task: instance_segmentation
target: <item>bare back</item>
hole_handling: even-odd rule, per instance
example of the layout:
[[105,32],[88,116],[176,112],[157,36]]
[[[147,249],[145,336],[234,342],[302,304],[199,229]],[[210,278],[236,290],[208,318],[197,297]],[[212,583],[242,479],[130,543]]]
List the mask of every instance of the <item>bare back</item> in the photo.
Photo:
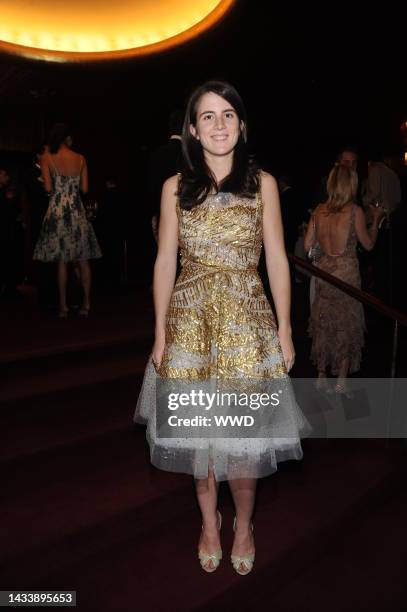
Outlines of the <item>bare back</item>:
[[84,161],[83,156],[73,151],[66,147],[61,147],[57,153],[53,154],[49,154],[50,162],[50,168],[51,172],[54,172],[56,167],[59,174],[66,176],[79,176],[81,173]]
[[51,176],[61,175],[67,177],[80,177],[80,187],[83,193],[87,193],[88,189],[88,175],[86,161],[84,157],[65,146],[61,146],[57,153],[53,154],[48,153],[41,158],[41,167],[44,184],[46,191],[50,192],[52,188]]
[[340,256],[345,254],[351,229],[352,221],[353,203],[346,204],[340,212],[336,213],[329,212],[326,202],[319,206],[315,212],[315,219],[316,235],[324,253],[330,256]]

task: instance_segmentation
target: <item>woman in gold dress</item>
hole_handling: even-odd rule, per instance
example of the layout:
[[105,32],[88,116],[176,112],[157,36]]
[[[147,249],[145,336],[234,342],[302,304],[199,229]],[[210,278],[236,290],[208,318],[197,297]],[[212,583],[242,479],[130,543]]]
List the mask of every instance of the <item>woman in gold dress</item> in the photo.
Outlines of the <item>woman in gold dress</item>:
[[[255,552],[252,520],[257,479],[275,472],[278,461],[302,458],[300,438],[310,427],[290,394],[288,373],[295,359],[290,326],[290,275],[284,244],[277,184],[272,176],[258,169],[248,156],[246,146],[246,116],[241,98],[232,86],[223,82],[208,82],[193,92],[187,107],[182,140],[186,168],[182,175],[172,177],[163,184],[158,251],[154,269],[155,341],[147,367],[135,414],[135,422],[148,423],[147,432],[152,464],[161,469],[192,474],[195,479],[197,496],[203,519],[198,554],[203,569],[209,573],[218,567],[222,554],[220,543],[221,514],[217,509],[218,481],[228,480],[235,506],[234,539],[231,558],[234,569],[243,576],[252,570]],[[201,426],[199,436],[176,432],[159,435],[160,409],[159,396],[165,384],[172,390],[219,388],[264,389],[277,381],[280,394],[284,385],[287,393],[271,419],[263,421],[256,435],[248,436],[241,426],[239,434],[219,436],[213,429],[205,435]],[[278,324],[265,294],[257,269],[263,242],[265,249],[267,268]],[[181,272],[175,283],[178,247],[181,251]]]

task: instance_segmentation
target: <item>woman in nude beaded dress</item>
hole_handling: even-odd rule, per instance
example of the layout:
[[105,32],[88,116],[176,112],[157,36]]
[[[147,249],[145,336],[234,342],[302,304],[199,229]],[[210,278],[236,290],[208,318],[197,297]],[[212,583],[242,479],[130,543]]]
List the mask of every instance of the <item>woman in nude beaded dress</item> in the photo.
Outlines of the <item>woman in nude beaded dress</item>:
[[[371,207],[373,223],[368,231],[364,211],[354,203],[356,197],[358,181],[356,171],[340,163],[332,169],[327,183],[328,201],[317,206],[310,220],[305,234],[304,245],[306,252],[318,241],[322,254],[316,265],[325,271],[360,289],[361,282],[356,249],[358,240],[367,251],[373,249],[377,237],[379,223],[385,212],[381,207]],[[346,378],[348,373],[359,371],[365,326],[363,304],[325,281],[317,277],[315,287],[315,295],[312,306],[309,327],[309,332],[312,338],[311,359],[318,369],[317,388],[330,391],[325,373],[330,366],[332,374],[338,377],[334,389],[337,393],[346,392]]]
[[[162,381],[182,390],[189,381],[198,388],[213,382],[215,386],[226,386],[233,380],[246,387],[274,382],[289,384],[288,372],[294,363],[294,350],[291,337],[289,268],[284,245],[277,186],[273,177],[257,169],[248,157],[246,147],[246,116],[240,96],[232,86],[222,82],[208,82],[197,89],[189,100],[183,129],[183,146],[186,168],[182,175],[172,177],[164,183],[162,194],[158,253],[154,269],[155,341],[147,367],[135,414],[135,422],[147,422],[147,436],[152,464],[161,469],[192,474],[195,479],[197,497],[203,518],[198,554],[202,568],[209,573],[218,567],[222,554],[220,543],[221,514],[217,509],[218,481],[228,480],[235,506],[234,539],[231,558],[234,569],[243,576],[252,570],[255,554],[252,519],[257,479],[275,472],[278,461],[302,458],[300,438],[309,426],[294,400],[281,401],[278,407],[278,424],[264,426],[261,437],[158,437],[158,390]],[[264,241],[268,273],[278,321],[278,327],[256,268]],[[175,284],[178,246],[181,251],[181,272]]]

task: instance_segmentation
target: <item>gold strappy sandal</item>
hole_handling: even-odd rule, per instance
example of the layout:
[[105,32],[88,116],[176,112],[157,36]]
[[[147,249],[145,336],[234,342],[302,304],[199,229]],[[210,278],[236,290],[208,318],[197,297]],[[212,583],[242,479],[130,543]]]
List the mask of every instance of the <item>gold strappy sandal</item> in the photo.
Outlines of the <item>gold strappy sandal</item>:
[[334,387],[334,392],[338,394],[342,394],[346,395],[350,394],[350,389],[347,383],[347,379],[342,377],[338,377],[337,381]]
[[[246,575],[252,570],[254,562],[255,557],[255,553],[247,553],[249,554],[238,556],[240,555],[231,555],[231,559],[233,567],[239,575]],[[236,517],[234,517],[233,527],[233,531],[236,532]],[[250,528],[253,534],[254,528],[253,523],[250,523]],[[241,568],[243,564],[244,569]]]
[[[217,569],[222,558],[222,549],[220,548],[213,553],[208,553],[198,549],[198,555],[202,569],[207,572],[211,573]],[[222,522],[222,518],[221,513],[217,509],[218,521],[218,529],[220,532]],[[212,561],[212,567],[208,565],[209,561]],[[203,524],[202,529],[203,531]]]

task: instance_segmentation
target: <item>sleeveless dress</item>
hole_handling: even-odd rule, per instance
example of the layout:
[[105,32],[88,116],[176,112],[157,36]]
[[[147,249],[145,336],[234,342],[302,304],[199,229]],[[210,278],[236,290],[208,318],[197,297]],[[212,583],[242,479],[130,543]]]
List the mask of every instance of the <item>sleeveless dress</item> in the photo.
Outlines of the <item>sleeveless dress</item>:
[[[360,302],[323,280],[316,278],[315,285],[315,297],[312,305],[308,331],[312,338],[311,359],[320,372],[330,367],[332,375],[338,376],[340,365],[344,358],[349,357],[349,373],[353,373],[359,370],[360,366],[362,348],[364,344],[365,319],[363,306]],[[352,205],[349,230],[345,247],[342,253],[337,255],[331,255],[324,252],[322,248],[322,255],[315,265],[320,268],[353,286],[360,288],[361,284],[359,265],[356,249],[358,243],[355,227],[355,213],[356,205]]]
[[52,193],[47,211],[43,221],[39,237],[34,250],[33,259],[45,262],[53,262],[60,261],[69,262],[100,258],[102,255],[93,228],[87,219],[85,209],[80,198],[80,174],[76,176],[68,176],[59,173],[57,167],[53,164],[54,171],[51,175],[52,181]]
[[207,197],[205,201],[189,210],[182,209],[177,201],[177,212],[179,227],[179,246],[181,250],[181,271],[175,284],[166,318],[166,345],[158,373],[149,357],[134,417],[136,423],[147,423],[147,436],[152,464],[161,469],[192,474],[196,478],[207,478],[209,465],[213,470],[217,481],[245,477],[258,479],[276,471],[278,461],[302,458],[300,436],[308,433],[311,428],[292,397],[279,406],[279,421],[272,426],[262,428],[262,437],[230,437],[198,438],[156,437],[157,399],[156,395],[157,381],[170,381],[175,385],[190,382],[198,385],[211,380],[217,386],[238,380],[243,388],[253,387],[253,381],[266,384],[277,379],[287,386],[291,384],[285,366],[272,310],[267,300],[257,269],[262,246],[262,201],[259,193],[253,199],[223,192]]

